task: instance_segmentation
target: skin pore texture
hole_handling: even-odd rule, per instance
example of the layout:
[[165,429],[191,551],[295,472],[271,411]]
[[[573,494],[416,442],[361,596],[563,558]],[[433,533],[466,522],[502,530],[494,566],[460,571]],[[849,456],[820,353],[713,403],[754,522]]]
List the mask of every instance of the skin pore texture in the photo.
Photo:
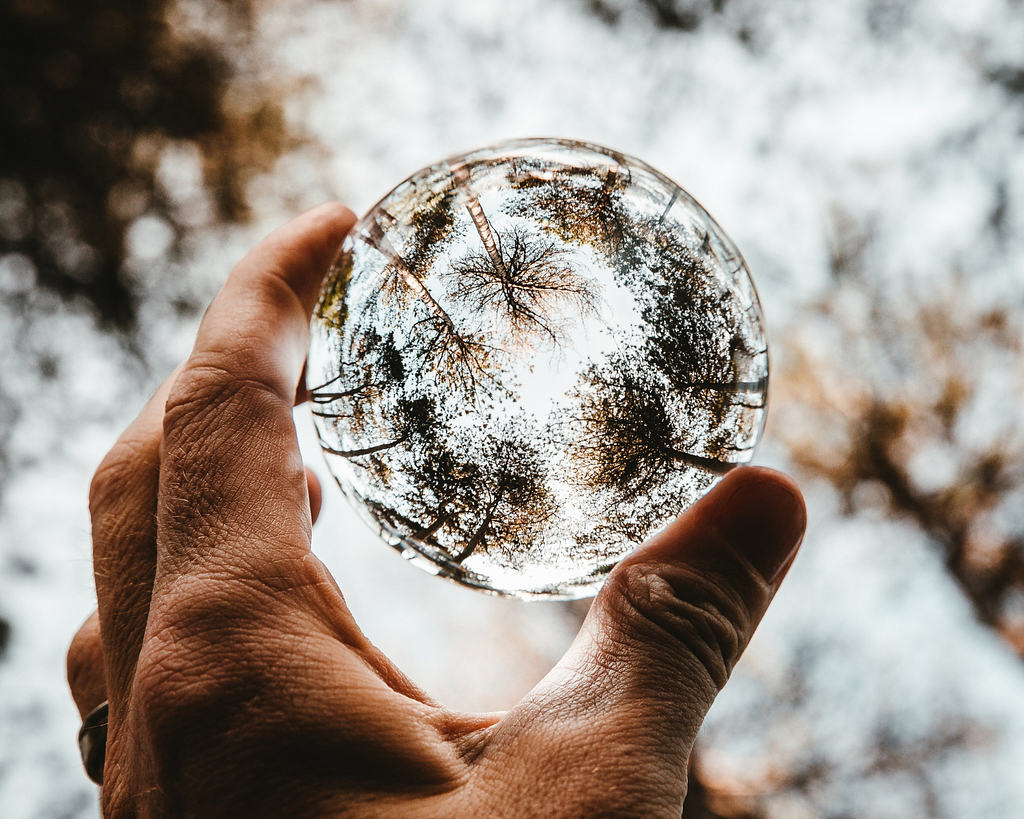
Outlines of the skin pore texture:
[[742,467],[614,569],[565,658],[519,703],[505,714],[467,714],[440,707],[364,637],[345,604],[341,588],[310,550],[311,527],[320,507],[320,487],[301,462],[291,407],[305,398],[301,380],[310,320],[322,280],[355,217],[342,205],[326,203],[276,230],[238,263],[204,318],[191,357],[170,376],[103,460],[94,477],[90,497],[98,610],[75,636],[68,654],[68,680],[82,715],[109,699],[110,719],[101,802],[104,817],[599,817],[679,817],[686,789],[686,761],[705,714],[744,649],[796,553],[807,521],[799,489],[774,470]]

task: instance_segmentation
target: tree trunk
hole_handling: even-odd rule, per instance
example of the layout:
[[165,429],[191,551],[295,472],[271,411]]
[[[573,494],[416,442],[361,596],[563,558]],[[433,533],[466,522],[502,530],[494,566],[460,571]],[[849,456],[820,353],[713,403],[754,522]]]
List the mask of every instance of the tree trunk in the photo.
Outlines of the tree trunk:
[[354,417],[355,413],[349,413],[329,412],[322,410],[311,409],[311,415],[322,418],[329,419],[335,419],[350,418]]
[[619,166],[616,162],[610,166],[604,182],[598,207],[598,213],[602,212],[606,207],[616,182],[619,170]]
[[681,463],[708,471],[717,475],[724,475],[733,469],[736,468],[737,464],[712,459],[673,449],[668,449],[667,454],[674,460]]
[[424,541],[431,537],[449,521],[455,515],[454,511],[444,511],[451,501],[446,499],[439,504],[437,508],[438,515],[432,523],[427,527],[423,527],[415,531],[412,536],[418,540]]
[[371,382],[366,382],[354,388],[340,392],[324,393],[310,392],[310,398],[311,402],[321,404],[326,404],[342,398],[351,397],[365,390],[371,386]]
[[463,550],[453,557],[453,562],[460,564],[472,554],[483,541],[487,530],[494,518],[502,497],[502,493],[499,493],[491,504],[483,521]]
[[373,454],[377,452],[392,448],[406,441],[410,436],[406,435],[396,440],[365,448],[350,450],[339,450],[327,447],[323,447],[326,451],[343,457],[350,458]]
[[470,176],[469,169],[463,161],[450,167],[453,176],[468,198],[467,209],[473,221],[482,243],[497,273],[502,281],[507,281],[509,277],[495,240],[491,227],[484,211],[479,201],[473,193],[469,186]]
[[374,220],[367,239],[369,244],[377,249],[387,258],[406,285],[415,292],[428,309],[444,323],[452,334],[458,335],[454,322],[416,276],[402,257],[387,238],[379,222]]

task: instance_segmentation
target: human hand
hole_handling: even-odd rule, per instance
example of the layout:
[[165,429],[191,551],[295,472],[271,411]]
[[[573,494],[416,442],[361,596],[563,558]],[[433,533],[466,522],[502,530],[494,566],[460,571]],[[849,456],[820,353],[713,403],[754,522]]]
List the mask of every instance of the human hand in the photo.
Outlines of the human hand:
[[334,580],[309,548],[320,488],[304,472],[292,417],[308,340],[308,322],[322,279],[355,218],[341,205],[324,205],[286,224],[240,261],[204,318],[192,355],[165,383],[99,466],[90,494],[98,609],[74,639],[67,658],[71,690],[82,715],[109,699],[109,724],[101,802],[106,818],[159,817],[680,817],[687,758],[705,714],[749,640],[794,556],[805,526],[804,502],[788,478],[766,469],[738,468],[680,518],[620,563],[610,576],[567,655],[535,689],[506,714],[465,714],[441,707],[411,683],[358,629]]

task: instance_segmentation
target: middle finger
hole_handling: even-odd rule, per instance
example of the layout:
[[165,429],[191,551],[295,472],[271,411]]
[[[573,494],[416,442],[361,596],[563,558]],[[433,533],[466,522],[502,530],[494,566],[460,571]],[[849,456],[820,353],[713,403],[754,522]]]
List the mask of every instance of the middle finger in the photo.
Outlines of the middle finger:
[[164,408],[169,390],[178,374],[176,369],[151,398],[135,421],[126,429],[97,469],[90,490],[90,507],[92,522],[94,570],[109,699],[120,704],[129,690],[148,618],[156,561],[156,505]]

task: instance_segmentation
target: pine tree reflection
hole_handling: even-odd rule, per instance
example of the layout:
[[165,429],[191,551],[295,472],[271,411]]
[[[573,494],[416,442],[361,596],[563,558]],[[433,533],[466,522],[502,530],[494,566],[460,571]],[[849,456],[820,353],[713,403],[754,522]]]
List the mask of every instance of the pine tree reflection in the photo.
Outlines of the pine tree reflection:
[[554,518],[558,508],[548,487],[549,476],[546,460],[536,442],[538,430],[520,417],[505,424],[496,433],[443,430],[424,447],[413,452],[405,471],[407,490],[397,499],[395,506],[402,510],[410,536],[439,548],[449,555],[452,562],[459,564],[478,551],[485,551],[509,565],[519,564]]
[[518,174],[512,181],[522,198],[511,209],[513,213],[525,216],[541,214],[546,223],[546,230],[566,244],[591,248],[616,265],[631,269],[643,264],[645,237],[630,227],[637,215],[629,209],[625,199],[621,194],[630,181],[629,173],[615,163],[606,168],[555,165],[521,160]]
[[[444,275],[449,297],[470,313],[493,313],[503,321],[510,343],[528,345],[538,337],[556,345],[560,344],[568,326],[597,312],[597,285],[576,272],[565,250],[522,226],[514,224],[502,232],[494,229],[471,185],[471,169],[464,161],[451,166],[452,176],[467,200],[466,207],[481,241],[482,252],[472,253],[454,262]],[[486,173],[495,171],[487,162],[478,166]]]
[[[373,221],[365,238],[368,244],[380,251],[388,261],[381,278],[380,287],[384,302],[395,302],[402,307],[413,294],[428,313],[418,321],[417,331],[410,334],[409,343],[415,347],[414,356],[425,370],[433,372],[436,376],[465,391],[471,401],[475,396],[475,390],[479,380],[490,368],[493,348],[476,333],[463,331],[420,279],[423,274],[422,259],[418,262],[419,274],[415,272],[403,255],[395,249],[387,235],[382,218]],[[395,218],[383,210],[381,214],[393,223]],[[431,225],[432,233],[436,232],[437,225]]]
[[617,501],[630,504],[673,479],[673,474],[690,467],[715,475],[726,474],[752,445],[762,416],[767,388],[766,351],[762,339],[750,339],[741,331],[746,323],[735,294],[724,288],[705,260],[713,251],[708,233],[698,250],[666,219],[677,197],[671,197],[659,219],[632,210],[620,192],[623,184],[617,163],[602,172],[599,168],[568,168],[554,171],[572,179],[572,185],[547,184],[528,174],[519,181],[526,206],[543,213],[549,231],[564,240],[596,249],[614,271],[616,281],[635,296],[642,321],[641,328],[618,328],[619,351],[611,353],[603,364],[594,363],[583,373],[575,391],[580,413],[572,420],[569,451],[579,464],[579,479],[595,491],[613,491]]
[[586,317],[597,313],[597,289],[595,283],[576,273],[567,259],[568,254],[553,243],[538,239],[519,226],[514,226],[497,239],[496,252],[503,262],[499,268],[487,254],[472,254],[455,262],[446,276],[449,297],[471,313],[492,313],[499,316],[506,327],[511,341],[529,341],[539,336],[554,345],[561,344],[567,327]]
[[684,466],[699,468],[718,475],[726,473],[736,465],[689,452],[688,448],[701,446],[696,431],[679,423],[678,414],[669,404],[670,394],[652,371],[642,362],[638,365],[629,361],[634,356],[617,354],[610,358],[607,367],[592,366],[584,375],[578,388],[580,433],[574,442],[573,451],[579,459],[585,480],[595,486],[613,488],[624,495],[631,496],[648,492],[668,479],[670,472]]

